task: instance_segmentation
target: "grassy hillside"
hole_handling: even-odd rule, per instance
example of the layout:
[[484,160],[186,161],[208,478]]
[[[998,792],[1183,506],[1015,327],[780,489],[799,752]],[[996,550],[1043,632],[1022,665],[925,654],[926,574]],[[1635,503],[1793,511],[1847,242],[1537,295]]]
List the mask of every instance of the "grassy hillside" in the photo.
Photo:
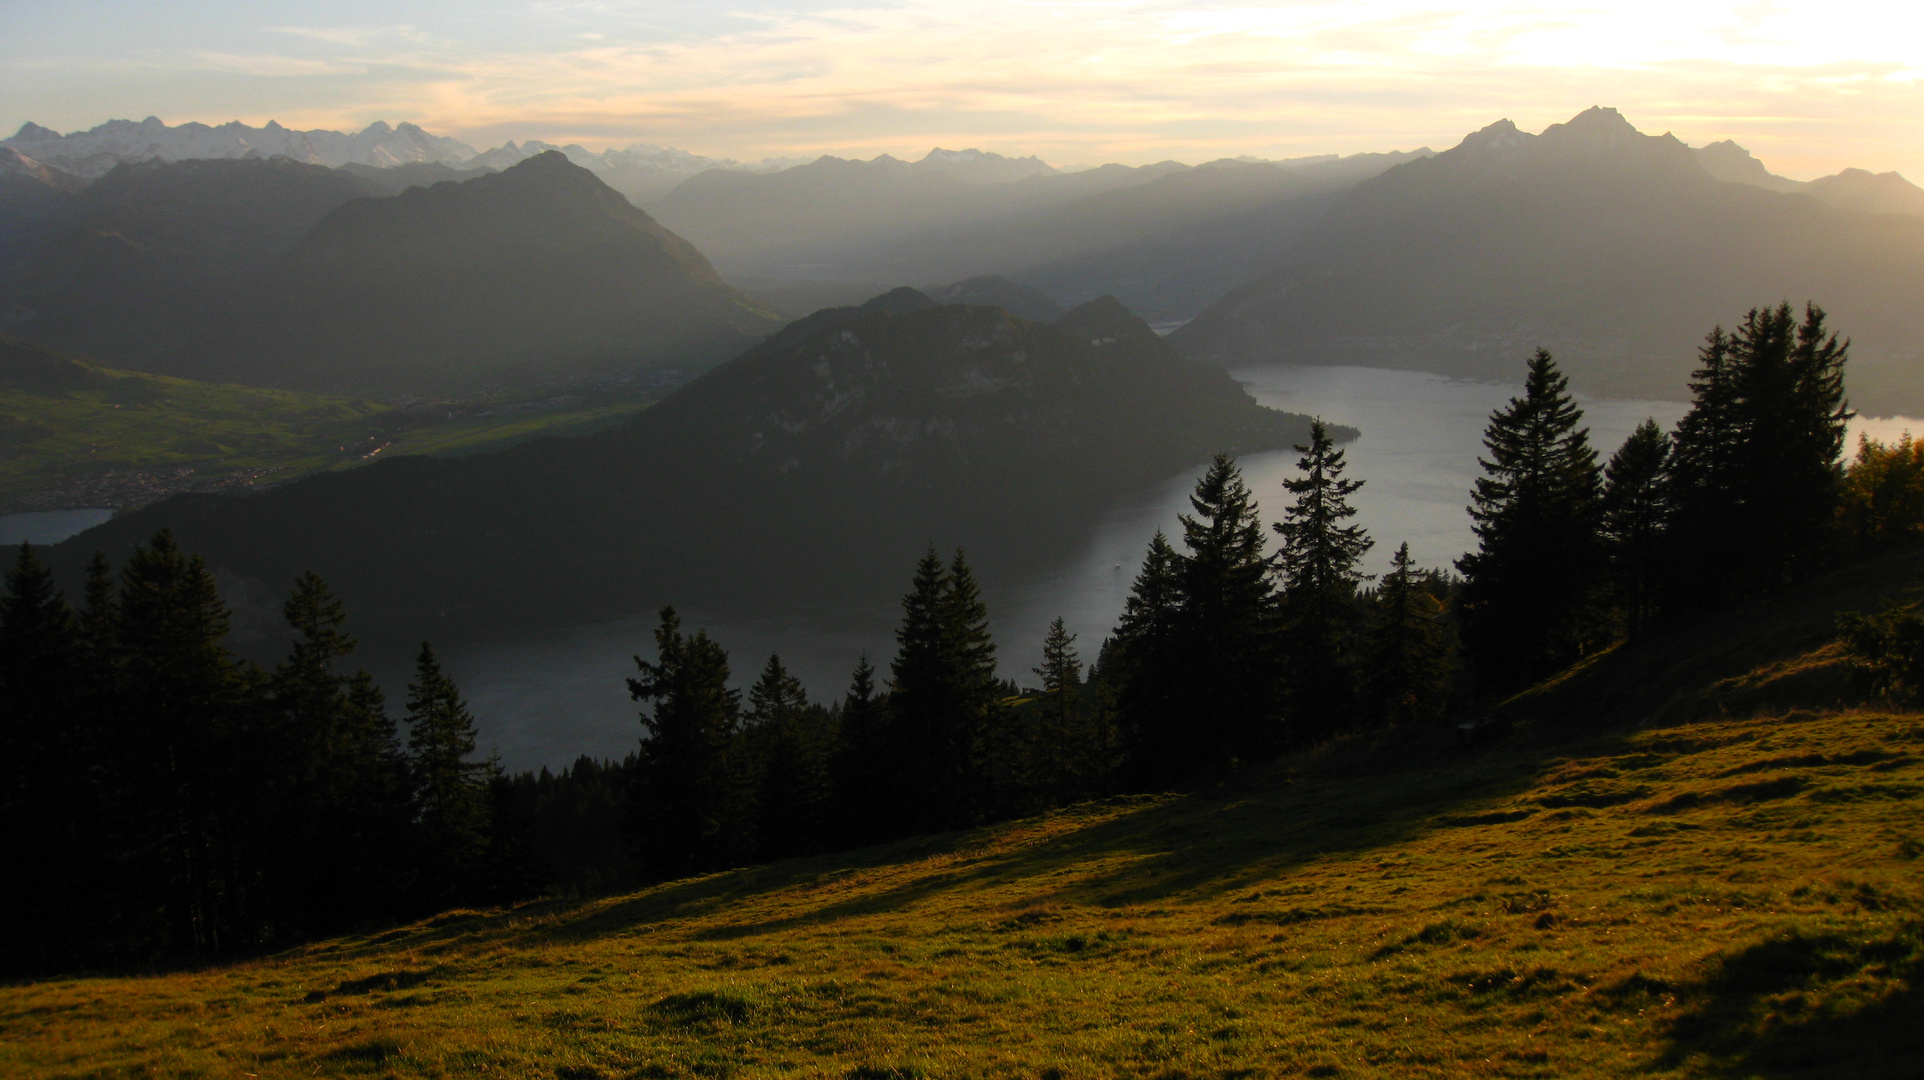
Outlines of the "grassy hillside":
[[358,399],[203,382],[109,368],[0,337],[0,511],[81,506],[132,507],[183,490],[215,490],[283,481],[318,471],[359,465],[380,455],[470,453],[550,434],[583,434],[618,422],[652,403],[652,392],[473,401],[400,408]]
[[[1686,1077],[1913,1077],[1924,1048],[1924,890],[1916,862],[1924,852],[1924,714],[1853,705],[1831,646],[1794,644],[1821,623],[1836,580],[1805,590],[1762,635],[1780,645],[1759,667],[1703,682],[1692,721],[1612,732],[1531,710],[1513,737],[1472,751],[1452,749],[1440,730],[1337,744],[1203,792],[1111,800],[1001,827],[712,876],[597,902],[546,901],[500,912],[453,912],[420,924],[215,970],[136,978],[82,978],[0,989],[0,1073],[43,1076],[200,1076],[845,1077],[1665,1076]],[[1790,669],[1829,672],[1830,703],[1786,710],[1758,697],[1757,687]],[[1884,591],[1924,581],[1924,557],[1883,563]]]

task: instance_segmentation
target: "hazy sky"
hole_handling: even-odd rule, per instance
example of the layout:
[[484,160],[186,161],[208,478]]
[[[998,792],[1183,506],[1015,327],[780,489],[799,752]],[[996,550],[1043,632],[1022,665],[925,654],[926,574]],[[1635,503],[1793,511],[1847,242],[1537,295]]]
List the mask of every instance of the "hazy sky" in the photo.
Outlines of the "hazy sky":
[[1534,131],[1594,104],[1614,105],[1646,132],[1672,131],[1693,145],[1734,137],[1781,173],[1805,179],[1852,164],[1924,179],[1924,5],[1878,0],[1423,5],[1392,0],[1178,3],[1103,0],[627,2],[607,0],[278,3],[259,0],[0,0],[0,127],[33,120],[67,132],[112,118],[225,121],[355,129],[375,119],[410,120],[481,147],[530,136],[597,147],[650,141],[737,159],[833,152],[919,156],[933,145],[1038,154],[1057,164],[1448,147],[1466,132],[1505,115]]

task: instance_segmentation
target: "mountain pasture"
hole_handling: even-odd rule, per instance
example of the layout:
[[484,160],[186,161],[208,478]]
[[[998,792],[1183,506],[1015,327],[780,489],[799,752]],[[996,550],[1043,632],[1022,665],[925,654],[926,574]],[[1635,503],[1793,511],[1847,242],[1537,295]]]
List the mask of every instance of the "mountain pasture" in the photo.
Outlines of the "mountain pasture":
[[1100,801],[1010,825],[681,881],[628,896],[453,913],[386,933],[342,939],[231,967],[151,976],[79,978],[0,990],[0,1070],[38,1076],[783,1076],[1735,1076],[1906,1075],[1924,1046],[1915,982],[1924,953],[1916,859],[1924,850],[1915,801],[1924,790],[1924,716],[1850,709],[1775,713],[1576,739],[1531,729],[1480,751],[1453,750],[1440,729],[1335,745],[1199,792]]

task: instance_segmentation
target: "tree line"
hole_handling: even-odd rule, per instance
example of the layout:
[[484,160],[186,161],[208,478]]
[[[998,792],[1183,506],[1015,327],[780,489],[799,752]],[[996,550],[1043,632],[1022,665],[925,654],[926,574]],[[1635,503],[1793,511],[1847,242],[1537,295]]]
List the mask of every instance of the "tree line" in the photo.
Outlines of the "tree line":
[[408,694],[405,738],[369,676],[340,670],[353,647],[338,600],[310,573],[286,603],[292,651],[271,673],[237,662],[222,646],[227,617],[206,568],[161,533],[116,575],[97,557],[80,610],[70,610],[24,545],[0,601],[0,662],[11,866],[46,887],[12,891],[9,930],[9,966],[214,955],[548,889],[589,892],[992,821],[1111,793],[1157,789],[1228,771],[1350,730],[1437,722],[1517,689],[1599,649],[1783,589],[1848,554],[1924,534],[1924,447],[1865,443],[1843,468],[1845,343],[1826,328],[1822,311],[1778,305],[1711,334],[1700,352],[1689,412],[1672,433],[1646,421],[1603,462],[1555,360],[1541,349],[1528,363],[1522,393],[1490,416],[1471,511],[1478,546],[1448,570],[1418,566],[1403,543],[1380,578],[1361,570],[1375,542],[1355,521],[1356,480],[1321,421],[1313,423],[1276,521],[1267,529],[1233,459],[1218,456],[1197,482],[1177,536],[1152,539],[1117,625],[1088,664],[1057,619],[1022,683],[1001,678],[986,606],[965,554],[928,551],[914,569],[885,671],[862,658],[838,700],[815,702],[775,655],[741,694],[724,646],[667,608],[627,687],[640,708],[641,738],[627,759],[511,776],[475,759],[473,717],[425,644]]

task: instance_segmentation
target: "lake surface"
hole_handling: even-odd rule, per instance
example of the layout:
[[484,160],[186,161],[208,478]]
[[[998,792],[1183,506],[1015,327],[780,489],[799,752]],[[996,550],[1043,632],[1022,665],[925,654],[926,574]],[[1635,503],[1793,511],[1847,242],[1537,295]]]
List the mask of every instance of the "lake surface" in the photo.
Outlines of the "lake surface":
[[36,545],[50,545],[61,541],[111,519],[114,511],[108,508],[87,508],[83,509],[37,512],[0,516],[0,545],[14,546],[24,542]]
[[[1360,521],[1378,541],[1368,560],[1372,573],[1385,569],[1397,544],[1406,540],[1419,563],[1442,567],[1474,544],[1466,509],[1487,416],[1517,392],[1513,386],[1462,381],[1425,373],[1349,367],[1270,367],[1233,372],[1262,403],[1358,428],[1362,437],[1345,446],[1349,476],[1367,482],[1356,498]],[[653,659],[655,618],[650,615],[576,629],[534,641],[449,650],[444,659],[465,690],[482,729],[481,746],[497,748],[510,768],[565,764],[581,753],[615,757],[635,749],[640,729],[623,680],[634,672],[633,655]],[[1085,660],[1091,660],[1119,614],[1148,542],[1158,528],[1175,537],[1200,466],[1117,504],[1092,525],[1081,555],[1068,565],[1030,582],[993,583],[985,591],[1004,676],[1030,683],[1049,621],[1062,616]],[[811,612],[807,618],[750,623],[706,621],[700,611],[682,611],[685,630],[703,626],[729,651],[735,681],[746,687],[773,651],[818,700],[841,696],[857,657],[865,652],[885,676],[900,610],[889,607]],[[1667,427],[1684,413],[1681,402],[1586,400],[1584,406],[1593,441],[1606,456],[1648,415]],[[1281,482],[1295,470],[1296,452],[1250,455],[1239,463],[1268,520],[1286,504]],[[912,567],[899,567],[905,592]]]

